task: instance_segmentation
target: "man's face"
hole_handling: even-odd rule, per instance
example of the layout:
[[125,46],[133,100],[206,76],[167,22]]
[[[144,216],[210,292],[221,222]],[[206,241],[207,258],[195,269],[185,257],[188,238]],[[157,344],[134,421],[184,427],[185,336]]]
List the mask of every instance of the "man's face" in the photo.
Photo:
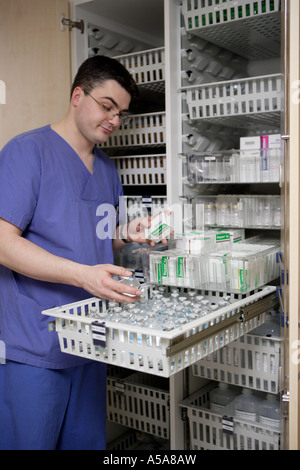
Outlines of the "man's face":
[[130,94],[114,80],[109,80],[94,88],[88,95],[79,87],[74,90],[72,97],[72,103],[74,107],[76,127],[84,138],[89,142],[95,144],[105,142],[111,134],[119,128],[121,124],[120,116],[127,114],[131,98]]

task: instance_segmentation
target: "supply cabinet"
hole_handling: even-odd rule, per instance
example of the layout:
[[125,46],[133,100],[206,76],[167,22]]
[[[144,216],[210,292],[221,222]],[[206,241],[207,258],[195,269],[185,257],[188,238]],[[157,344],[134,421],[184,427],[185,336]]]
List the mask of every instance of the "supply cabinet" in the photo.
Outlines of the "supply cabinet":
[[[180,240],[175,247],[149,254],[147,302],[153,306],[156,295],[203,295],[215,306],[227,297],[228,303],[211,312],[206,319],[195,319],[177,329],[150,334],[147,326],[113,325],[105,308],[92,298],[88,306],[80,303],[50,311],[56,319],[62,347],[69,353],[85,355],[110,364],[108,383],[108,420],[141,432],[144,439],[152,435],[156,445],[168,446],[172,449],[240,449],[249,448],[270,449],[289,448],[287,407],[289,387],[287,379],[289,363],[287,321],[288,296],[286,282],[290,238],[282,230],[289,221],[285,180],[291,171],[287,164],[289,150],[286,65],[288,36],[287,19],[291,13],[291,3],[277,0],[224,0],[168,0],[152,3],[159,19],[163,18],[161,35],[144,34],[142,24],[147,22],[147,16],[140,16],[136,29],[120,23],[117,12],[103,9],[112,16],[107,20],[95,1],[91,2],[71,2],[71,17],[84,21],[86,31],[72,30],[72,66],[74,72],[84,59],[95,54],[107,54],[120,60],[134,76],[139,86],[141,98],[134,108],[131,125],[121,129],[102,146],[115,162],[125,189],[125,197],[130,217],[163,208],[175,210],[174,230]],[[258,394],[261,402],[266,399],[266,393],[281,398],[281,426],[257,422],[250,424],[241,417],[224,424],[224,416],[209,405],[212,390],[219,383],[227,383],[237,393],[241,386]],[[279,302],[280,334],[271,338],[255,331],[266,321],[266,315]],[[104,348],[91,342],[95,329],[95,319],[86,313],[91,307],[105,321],[110,347]],[[183,274],[171,278],[171,265],[175,256],[175,271],[181,259]],[[130,432],[123,443],[121,437],[116,448],[133,445]],[[237,264],[242,283],[232,284],[233,273]],[[217,243],[220,234],[227,249],[222,251]],[[149,420],[143,413],[149,406],[152,410]],[[203,242],[203,233],[208,234],[209,241]],[[242,241],[234,244],[236,233]],[[203,273],[199,265],[208,267]]]

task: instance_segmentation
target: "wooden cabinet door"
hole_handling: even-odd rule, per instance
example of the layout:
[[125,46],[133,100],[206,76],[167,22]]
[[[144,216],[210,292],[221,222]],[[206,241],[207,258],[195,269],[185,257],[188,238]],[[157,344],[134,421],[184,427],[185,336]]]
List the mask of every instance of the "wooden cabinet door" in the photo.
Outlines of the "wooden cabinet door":
[[0,0],[0,150],[10,138],[17,134],[61,119],[67,110],[69,100],[71,76],[70,55],[70,34],[68,28],[61,32],[60,23],[60,16],[63,12],[67,17],[69,10],[68,0]]

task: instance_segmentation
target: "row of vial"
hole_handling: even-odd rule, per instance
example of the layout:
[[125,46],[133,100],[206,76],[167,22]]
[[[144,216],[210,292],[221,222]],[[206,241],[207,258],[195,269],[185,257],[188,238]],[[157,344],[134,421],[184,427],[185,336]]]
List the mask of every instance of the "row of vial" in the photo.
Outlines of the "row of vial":
[[210,392],[210,408],[212,412],[224,414],[226,407],[226,414],[231,413],[234,418],[244,421],[259,422],[262,426],[271,427],[278,429],[280,428],[280,402],[277,395],[269,394],[261,394],[250,389],[244,388],[241,391],[229,386],[228,384],[220,382],[217,387]]
[[[89,316],[98,320],[119,323],[128,325],[145,327],[151,329],[163,331],[170,331],[186,324],[192,321],[200,319],[211,313],[215,312],[219,309],[229,306],[232,302],[231,296],[225,296],[214,302],[206,296],[199,295],[197,291],[192,289],[185,293],[180,292],[178,288],[174,288],[167,294],[164,287],[162,285],[157,289],[153,289],[151,299],[142,298],[134,304],[118,304],[114,302],[109,302],[108,309],[104,312],[97,312],[96,308],[90,307]],[[212,320],[204,326],[207,327],[215,322]]]
[[280,197],[253,197],[249,198],[245,197],[240,197],[240,198],[230,201],[220,199],[213,201],[207,201],[204,205],[203,217],[205,226],[241,227],[269,228],[273,227],[278,229],[281,225],[281,216]]
[[[192,184],[203,183],[218,183],[222,182],[243,183],[267,183],[279,181],[280,156],[280,149],[266,149],[251,152],[247,151],[237,151],[230,153],[226,152],[217,156],[201,155],[194,155],[189,158],[188,162],[187,181]],[[210,142],[207,138],[201,136],[194,140],[194,136],[191,134],[183,137],[184,142],[192,146],[194,151],[204,152],[207,148]],[[219,149],[210,147],[208,151],[216,151]]]

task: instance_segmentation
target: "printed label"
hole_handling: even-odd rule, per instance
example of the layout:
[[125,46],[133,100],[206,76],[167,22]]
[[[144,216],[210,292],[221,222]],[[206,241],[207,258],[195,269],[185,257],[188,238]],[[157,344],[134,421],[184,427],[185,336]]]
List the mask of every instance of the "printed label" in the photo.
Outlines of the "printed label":
[[162,258],[162,262],[161,267],[162,277],[167,277],[168,275],[168,258],[167,256],[163,256]]
[[247,280],[248,271],[245,269],[239,269],[239,274],[240,290],[242,291],[246,291],[248,287]]
[[252,412],[248,412],[244,411],[236,410],[236,418],[243,420],[246,419],[244,420],[252,421],[256,421],[256,413]]
[[100,346],[104,348],[106,345],[106,331],[105,322],[101,322],[96,320],[92,324],[92,334],[93,344],[96,346]]
[[182,257],[178,257],[177,264],[177,278],[183,278],[184,274],[184,258]]
[[157,274],[156,272],[157,283],[161,283],[162,282],[161,269],[161,263],[158,263],[156,264],[157,268]]
[[159,236],[168,226],[168,225],[164,223],[160,225],[152,232],[153,237],[154,236]]
[[115,382],[114,387],[116,393],[120,394],[124,394],[125,390],[125,384],[122,382]]
[[233,434],[234,422],[233,417],[229,417],[225,415],[225,416],[222,417],[222,429],[223,433],[231,434],[231,435]]
[[225,241],[230,240],[230,234],[228,233],[223,233],[221,234],[217,234],[216,237],[216,242],[227,240]]
[[280,420],[277,420],[273,418],[269,418],[262,416],[259,417],[259,422],[264,426],[268,428],[270,426],[278,428],[280,428]]

